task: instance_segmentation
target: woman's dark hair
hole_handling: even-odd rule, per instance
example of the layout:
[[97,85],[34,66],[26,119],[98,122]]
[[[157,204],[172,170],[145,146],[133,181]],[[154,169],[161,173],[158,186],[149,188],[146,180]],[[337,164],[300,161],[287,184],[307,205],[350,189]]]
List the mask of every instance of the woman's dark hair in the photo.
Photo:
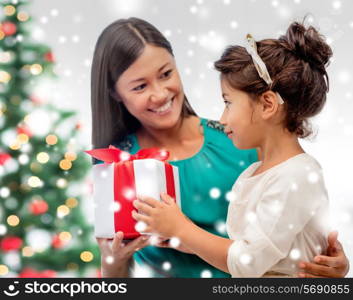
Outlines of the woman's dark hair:
[[[92,140],[93,148],[104,148],[108,146],[112,143],[121,141],[125,136],[136,131],[141,125],[139,121],[132,115],[127,110],[123,104],[117,97],[119,98],[114,89],[115,84],[123,72],[129,68],[143,52],[144,47],[148,44],[164,48],[173,56],[172,47],[167,39],[151,24],[143,20],[136,18],[129,18],[116,21],[105,28],[99,37],[95,47],[91,73],[91,98],[92,120]],[[196,115],[185,96],[182,112],[182,116]]]
[[253,99],[257,99],[259,95],[269,90],[279,93],[284,100],[286,116],[284,120],[285,128],[303,138],[312,134],[308,119],[321,111],[326,101],[326,95],[329,89],[329,81],[326,68],[332,55],[332,50],[315,28],[311,26],[307,28],[302,23],[294,22],[289,27],[286,33],[278,39],[267,39],[256,42],[259,55],[264,62],[273,81],[272,87],[268,86],[264,80],[260,78],[250,56],[244,47],[238,46],[231,46],[226,49],[220,59],[215,62],[215,67],[233,88],[249,93]]

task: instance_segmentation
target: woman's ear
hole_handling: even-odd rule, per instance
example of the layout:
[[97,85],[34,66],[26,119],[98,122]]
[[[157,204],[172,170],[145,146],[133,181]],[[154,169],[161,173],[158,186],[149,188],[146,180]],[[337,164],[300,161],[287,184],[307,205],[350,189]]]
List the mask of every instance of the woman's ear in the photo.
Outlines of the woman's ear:
[[278,98],[276,94],[272,91],[265,91],[260,97],[261,113],[263,120],[267,120],[273,117],[277,112],[279,108]]
[[117,92],[113,89],[109,89],[109,93],[110,95],[114,100],[118,102],[122,102],[121,98],[120,97]]

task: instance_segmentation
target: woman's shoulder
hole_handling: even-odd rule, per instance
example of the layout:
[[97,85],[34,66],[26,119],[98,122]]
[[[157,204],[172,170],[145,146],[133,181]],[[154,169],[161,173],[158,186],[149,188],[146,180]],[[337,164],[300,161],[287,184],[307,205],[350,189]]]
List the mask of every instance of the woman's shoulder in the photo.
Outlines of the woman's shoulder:
[[129,134],[121,139],[120,141],[113,143],[113,147],[114,146],[118,148],[123,151],[125,151],[131,153],[132,149],[133,150],[135,143],[133,134]]
[[222,133],[225,137],[224,131],[224,127],[219,121],[210,119],[202,118],[207,128],[211,129],[217,132]]
[[[131,154],[135,154],[136,150],[135,151],[136,145],[135,139],[133,134],[130,134],[124,137],[119,141],[112,142],[111,145],[123,151],[127,152]],[[97,159],[93,159],[93,164],[101,164],[104,162],[102,161]]]

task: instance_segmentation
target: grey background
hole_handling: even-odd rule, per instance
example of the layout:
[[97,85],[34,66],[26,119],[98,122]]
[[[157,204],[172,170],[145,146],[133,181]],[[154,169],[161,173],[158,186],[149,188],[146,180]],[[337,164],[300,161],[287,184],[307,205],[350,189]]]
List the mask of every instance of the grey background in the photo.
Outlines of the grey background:
[[183,0],[176,1],[162,0],[34,0],[28,9],[36,20],[31,31],[34,39],[52,46],[57,63],[56,71],[59,76],[58,81],[47,83],[47,88],[42,89],[57,105],[77,110],[83,126],[81,142],[89,147],[90,141],[90,64],[96,39],[105,26],[119,18],[133,16],[141,17],[152,23],[168,37],[174,47],[175,55],[186,93],[196,111],[203,117],[218,119],[223,109],[217,73],[212,68],[212,62],[218,58],[226,45],[234,43],[242,44],[247,33],[252,33],[255,38],[275,37],[284,32],[291,21],[302,20],[305,15],[309,14],[308,22],[317,26],[333,48],[334,56],[329,71],[331,88],[325,110],[312,121],[319,132],[313,141],[302,141],[303,147],[318,159],[322,165],[331,201],[332,227],[339,230],[341,240],[349,257],[353,259],[352,235],[353,197],[351,180],[353,165],[353,108],[352,73],[353,61],[351,57],[353,46],[353,2],[348,0],[337,1],[317,0]]

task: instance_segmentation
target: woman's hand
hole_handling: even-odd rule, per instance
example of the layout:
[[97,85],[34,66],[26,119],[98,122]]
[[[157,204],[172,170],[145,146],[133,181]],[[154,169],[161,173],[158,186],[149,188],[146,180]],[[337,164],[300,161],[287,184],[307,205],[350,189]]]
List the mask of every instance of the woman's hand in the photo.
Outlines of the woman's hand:
[[132,217],[136,220],[142,222],[146,224],[146,229],[143,230],[143,232],[150,233],[155,233],[164,238],[169,238],[177,236],[179,231],[183,230],[183,227],[186,222],[191,222],[183,214],[180,209],[175,202],[173,198],[166,194],[162,193],[160,198],[164,201],[159,201],[149,197],[137,197],[140,199],[133,202],[134,207],[138,209],[139,213],[135,211],[132,212]]
[[337,232],[331,232],[328,237],[328,241],[327,256],[323,255],[319,255],[314,257],[314,263],[304,262],[300,262],[299,267],[303,270],[297,275],[302,278],[325,277],[344,277],[348,273],[349,269],[349,262],[345,254],[341,243],[337,240],[338,234]]
[[141,236],[137,238],[126,244],[122,242],[123,238],[123,232],[117,232],[114,237],[112,242],[105,238],[96,238],[100,249],[101,255],[101,265],[102,277],[129,277],[129,267],[132,262],[132,256],[136,251],[149,245],[148,236]]

